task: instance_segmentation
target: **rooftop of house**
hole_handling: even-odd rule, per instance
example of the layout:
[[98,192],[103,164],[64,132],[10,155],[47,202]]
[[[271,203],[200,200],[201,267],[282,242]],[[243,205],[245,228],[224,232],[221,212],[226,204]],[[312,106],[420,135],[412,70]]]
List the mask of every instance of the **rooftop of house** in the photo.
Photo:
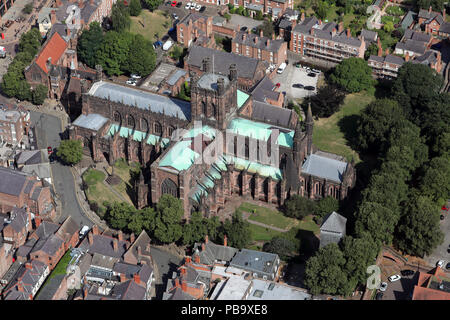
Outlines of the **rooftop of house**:
[[17,165],[34,165],[44,163],[48,163],[48,153],[46,149],[42,149],[40,150],[28,150],[22,151],[16,155],[15,160]]
[[73,125],[77,126],[91,130],[97,131],[101,128],[102,128],[104,124],[108,122],[108,119],[99,114],[98,114],[92,113],[94,114],[87,114],[89,115],[81,114],[73,123]]
[[406,14],[401,22],[401,27],[405,30],[409,28],[414,22],[416,19],[417,15],[418,14],[412,11],[410,9],[407,14]]
[[36,59],[36,63],[47,75],[49,71],[47,67],[47,63],[49,62],[53,65],[56,65],[59,60],[68,47],[68,43],[61,37],[59,33],[54,33],[50,38],[44,45],[42,49],[38,55]]
[[116,284],[112,290],[111,292],[113,297],[115,297],[119,300],[142,300],[145,298],[146,292],[146,288],[143,287],[137,284],[132,280],[128,280],[128,281]]
[[232,41],[233,42],[243,45],[257,48],[265,50],[272,52],[276,52],[280,49],[284,42],[284,39],[276,39],[274,40],[270,38],[258,35],[251,33],[241,31],[236,33],[236,34]]
[[242,249],[231,259],[230,265],[233,266],[254,272],[260,272],[268,274],[271,274],[276,263],[279,258],[277,254],[246,249]]
[[374,31],[363,29],[361,31],[361,37],[362,35],[367,42],[367,40],[371,42],[376,42],[378,37],[378,33]]
[[201,243],[194,243],[194,250],[196,256],[197,254],[200,258],[200,263],[208,265],[212,265],[216,261],[222,261],[229,262],[233,257],[239,250],[235,248],[216,244],[210,241],[204,243],[205,250],[203,252]]
[[255,120],[260,121],[267,123],[284,127],[291,127],[291,118],[292,120],[294,110],[286,109],[288,108],[283,108],[266,103],[257,101],[256,100],[253,104],[251,118]]
[[157,113],[165,114],[167,116],[176,117],[183,120],[190,120],[190,103],[180,100],[152,93],[141,89],[133,88],[123,85],[110,82],[100,81],[93,84],[88,93],[89,95],[104,99],[124,104]]
[[324,217],[323,222],[320,228],[321,231],[325,231],[339,233],[344,233],[346,229],[346,225],[347,219],[341,215],[333,211],[333,212],[329,214]]
[[[150,257],[150,244],[151,240],[149,236],[145,230],[142,230],[138,237],[136,239],[131,245],[128,250],[128,252],[132,253],[138,262],[141,259],[145,259],[149,267],[152,268],[151,265],[151,261],[146,257]],[[138,253],[139,247],[141,252],[141,256],[138,255]]]
[[256,279],[252,279],[252,288],[248,297],[247,300],[311,300],[311,295],[304,289],[300,288],[265,280]]
[[220,51],[209,48],[194,45],[190,48],[187,60],[187,64],[202,69],[203,62],[204,58],[209,57],[212,62],[212,67],[216,74],[229,75],[230,64],[236,64],[237,67],[238,77],[242,78],[253,79],[258,67],[261,63],[265,65],[265,70],[268,67],[267,62],[263,62],[257,59],[247,57],[233,53],[229,53],[224,51]]
[[440,33],[443,33],[450,34],[450,22],[446,22],[442,24],[439,30]]
[[281,92],[276,91],[277,88],[270,78],[266,76],[255,86],[251,92],[251,95],[254,101],[267,102],[267,99],[273,100],[277,101]]
[[320,20],[313,16],[307,18],[300,23],[295,26],[293,31],[296,33],[300,33],[306,35],[312,35],[317,38],[327,40],[331,40],[335,42],[341,43],[357,47],[361,46],[361,40],[357,38],[347,36],[347,31],[345,30],[340,33],[336,31],[339,29],[337,24],[333,22],[326,23],[322,23]]
[[60,225],[52,222],[46,221],[44,219],[35,231],[34,234],[40,239],[45,239],[49,237],[53,234],[57,232],[57,231],[60,227]]
[[41,251],[51,256],[55,255],[58,250],[63,247],[63,240],[57,236],[53,234],[46,239],[43,238],[38,240],[36,244],[34,246],[31,252],[34,253],[38,251]]
[[73,236],[76,232],[77,236],[80,229],[80,227],[74,219],[70,216],[63,222],[63,223],[56,233],[57,235],[65,241],[68,242],[72,236]]
[[[121,258],[127,249],[127,241],[120,241],[111,237],[97,234],[92,234],[93,243],[91,245],[89,242],[89,235],[85,237],[79,246],[80,250],[87,251],[92,254],[96,253],[110,257],[117,258]],[[117,240],[117,250],[114,250],[113,242]]]
[[[19,297],[25,294],[26,300],[32,292],[33,288],[37,285],[48,266],[41,262],[36,260],[32,260],[28,262],[31,268],[27,268],[27,263],[21,265],[19,269],[10,283],[9,283],[4,292],[6,301],[7,300],[23,299],[25,297]],[[19,283],[23,288],[23,292],[21,292],[16,288]]]
[[302,172],[311,175],[318,177],[327,179],[339,183],[343,181],[343,175],[347,167],[347,162],[340,161],[319,155],[315,154],[311,154],[304,163],[302,167]]
[[189,22],[190,20],[193,23],[199,20],[205,20],[205,22],[208,18],[208,16],[206,16],[196,13],[190,13],[187,15],[182,19],[180,21],[178,24],[178,25],[185,24],[187,25]]
[[14,207],[11,212],[11,222],[9,225],[13,230],[17,232],[21,232],[26,226],[28,223],[28,213],[25,208],[20,208]]
[[0,165],[0,193],[9,194],[7,195],[19,196],[24,188],[25,184],[28,180],[29,174],[18,171],[9,168],[1,167]]
[[387,55],[384,57],[380,57],[375,55],[371,55],[368,60],[369,61],[376,61],[382,63],[387,62],[385,63],[395,64],[399,66],[403,65],[404,62],[405,64],[405,60],[401,57],[400,57],[393,55]]
[[252,284],[251,280],[247,280],[241,277],[237,276],[230,276],[227,280],[219,282],[216,286],[211,296],[211,300],[243,300],[245,296]]
[[428,50],[422,55],[417,57],[413,60],[410,62],[414,63],[418,63],[422,64],[429,65],[436,63],[438,60],[439,55],[440,53],[433,50]]
[[442,14],[438,12],[434,12],[430,10],[421,9],[419,12],[418,17],[421,18],[426,19],[425,24],[429,23],[433,20],[436,19],[436,21],[440,24],[442,24],[444,21]]
[[[87,0],[76,1],[66,0],[61,0],[62,4],[57,10],[56,15],[58,21],[63,22],[69,23],[70,13],[72,10],[76,10],[76,8],[80,8],[79,14],[81,19],[86,23],[90,23],[89,22],[97,9],[103,2],[102,0],[95,0],[91,1]],[[81,2],[83,4],[80,6]]]
[[19,111],[12,110],[8,110],[0,109],[0,121],[15,123],[20,119],[20,115],[21,116]]
[[52,300],[55,294],[60,287],[65,276],[64,274],[58,274],[54,276],[53,276],[40,291],[35,300]]
[[91,265],[91,266],[95,267],[99,267],[103,269],[113,270],[114,265],[120,260],[116,257],[106,256],[98,253],[94,253],[92,258]]

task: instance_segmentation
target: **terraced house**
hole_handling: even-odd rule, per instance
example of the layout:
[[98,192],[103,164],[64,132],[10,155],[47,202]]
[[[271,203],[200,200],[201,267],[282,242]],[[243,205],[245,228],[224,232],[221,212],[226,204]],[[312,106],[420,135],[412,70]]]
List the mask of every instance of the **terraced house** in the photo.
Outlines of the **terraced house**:
[[366,44],[362,35],[356,38],[351,35],[350,29],[344,30],[342,22],[338,24],[333,22],[325,23],[315,17],[310,17],[306,18],[303,12],[299,24],[295,24],[295,20],[293,23],[293,28],[291,32],[290,50],[298,54],[334,63],[338,63],[344,59],[351,57],[355,57],[364,58],[364,54],[366,49]]
[[[201,72],[190,71],[191,103],[152,93],[143,89],[102,81],[96,82],[83,95],[83,114],[74,122],[69,131],[71,139],[80,139],[83,143],[85,152],[93,157],[95,161],[107,161],[111,163],[120,158],[141,163],[145,169],[135,191],[137,207],[142,207],[157,203],[163,194],[170,194],[182,200],[186,219],[194,211],[200,211],[207,215],[220,215],[227,202],[236,197],[245,197],[266,202],[281,204],[292,195],[297,194],[312,198],[319,198],[330,195],[342,200],[354,185],[355,175],[353,164],[338,156],[322,152],[312,145],[313,121],[310,109],[303,128],[295,111],[272,105],[260,97],[253,99],[252,93],[245,92],[238,88],[238,68],[236,64],[231,64],[227,73],[213,71],[211,59],[205,58]],[[208,153],[212,157],[205,161]]]

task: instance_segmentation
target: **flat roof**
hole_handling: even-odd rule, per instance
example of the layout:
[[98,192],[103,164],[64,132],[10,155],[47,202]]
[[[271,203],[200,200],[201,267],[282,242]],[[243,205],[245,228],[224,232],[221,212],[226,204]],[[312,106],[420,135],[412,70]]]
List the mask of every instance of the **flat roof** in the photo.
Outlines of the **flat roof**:
[[242,300],[249,287],[251,286],[251,281],[245,279],[241,277],[235,276],[231,276],[228,280],[220,282],[217,286],[213,293],[211,297],[212,300]]
[[257,279],[252,279],[253,285],[247,300],[311,300],[311,295],[307,293],[307,291],[303,289],[285,285],[278,283]]

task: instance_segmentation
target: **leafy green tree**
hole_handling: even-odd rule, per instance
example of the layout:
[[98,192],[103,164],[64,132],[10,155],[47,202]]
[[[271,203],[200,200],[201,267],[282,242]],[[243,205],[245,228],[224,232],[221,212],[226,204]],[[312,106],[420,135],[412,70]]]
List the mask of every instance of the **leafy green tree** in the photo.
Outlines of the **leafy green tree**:
[[313,200],[297,195],[295,195],[285,202],[284,207],[284,214],[289,217],[298,218],[296,219],[301,219],[307,216],[316,212],[316,204]]
[[154,233],[154,237],[161,242],[166,243],[170,243],[178,241],[182,235],[182,229],[181,220],[183,216],[184,211],[182,201],[168,194],[164,194],[159,200],[156,206],[155,227]]
[[127,227],[127,229],[136,234],[140,234],[144,228],[144,222],[145,220],[143,216],[138,212],[137,212],[133,214],[132,214],[127,221],[128,222]]
[[368,151],[374,154],[385,152],[389,145],[389,140],[390,132],[397,126],[399,122],[404,121],[403,110],[396,101],[387,99],[379,99],[367,105],[361,114],[357,124],[356,133],[356,143],[361,150]]
[[158,8],[159,5],[163,3],[163,0],[143,0],[145,4],[145,5],[148,9],[152,11]]
[[366,271],[368,266],[373,264],[378,254],[380,248],[372,238],[370,234],[366,232],[362,236],[361,238],[354,238],[350,236],[346,236],[342,239],[341,248],[346,261],[343,269],[346,273],[350,282],[355,283],[365,284],[367,279],[367,275]]
[[118,33],[114,31],[109,31],[111,32],[106,33],[104,40],[102,44],[97,52],[98,59],[98,63],[102,66],[104,71],[109,75],[120,75],[124,73],[129,65],[127,61],[130,57],[129,58],[130,47],[134,37],[132,34],[126,32]]
[[265,20],[263,24],[257,27],[257,31],[259,35],[260,31],[261,30],[262,30],[265,37],[267,37],[271,38],[275,31],[272,22]]
[[155,227],[155,218],[156,214],[153,208],[149,207],[140,210],[131,215],[128,222],[127,229],[136,234],[140,234],[144,229],[150,235],[152,235],[154,231]]
[[191,216],[190,221],[183,226],[183,234],[182,238],[183,240],[183,244],[187,245],[191,245],[196,242],[200,242],[208,233],[207,226],[204,220],[205,220],[200,212],[194,212]]
[[398,228],[398,235],[396,238],[396,246],[402,251],[408,254],[422,257],[431,253],[433,249],[443,241],[443,234],[440,229],[439,208],[435,202],[430,198],[422,195],[418,192],[412,192],[410,197],[404,208],[404,214]]
[[342,252],[336,243],[331,243],[324,247],[320,248],[316,255],[310,258],[306,263],[305,276],[305,284],[309,289],[313,295],[324,294],[336,295],[337,294],[349,294],[352,290],[355,284],[349,284],[347,276],[343,269],[346,261]]
[[320,1],[318,4],[317,8],[316,8],[315,12],[318,17],[318,18],[323,20],[326,19],[327,16],[328,6],[327,2],[323,1]]
[[390,33],[391,32],[395,29],[394,26],[393,22],[392,21],[388,21],[384,24],[383,29],[383,30]]
[[[132,216],[136,214],[136,209],[128,203],[124,202],[113,202],[108,208],[106,218],[108,222],[113,228],[121,230],[126,230],[129,223],[132,218]],[[68,141],[73,141],[72,139]]]
[[446,1],[447,0],[417,0],[416,3],[419,8],[428,10],[431,5],[433,11],[441,12],[445,5]]
[[[397,100],[400,106],[404,108],[405,115],[409,116],[413,116],[415,111],[436,98],[443,83],[443,79],[441,75],[437,74],[436,71],[423,64],[414,64],[410,62],[406,62],[398,71],[398,75],[391,88],[393,99]],[[424,90],[424,84],[426,84],[426,90]]]
[[223,225],[222,237],[223,239],[223,235],[227,235],[229,244],[231,246],[240,249],[244,248],[251,240],[251,235],[250,226],[248,222],[243,219],[240,213],[235,212],[232,217],[231,222],[228,218]]
[[446,156],[433,158],[425,168],[425,172],[423,176],[420,181],[420,189],[422,194],[430,197],[434,201],[443,203],[450,198],[450,157]]
[[272,253],[277,254],[281,259],[286,260],[290,258],[293,254],[296,248],[295,244],[289,239],[282,237],[273,237],[269,242],[265,243],[263,247],[263,251]]
[[78,39],[77,46],[77,51],[78,59],[83,62],[91,68],[95,68],[96,64],[98,63],[97,52],[102,45],[104,38],[103,32],[101,27],[98,22],[92,22],[89,27],[89,29],[84,29],[82,33]]
[[82,151],[83,149],[82,144],[80,140],[62,140],[58,148],[57,149],[57,156],[65,163],[71,165],[76,164],[81,161],[82,157]]
[[377,55],[378,53],[378,47],[375,43],[371,43],[367,48],[365,52],[364,57],[367,61],[371,55]]
[[372,70],[364,59],[354,57],[350,57],[352,58],[344,59],[341,63],[337,65],[330,77],[331,82],[340,86],[348,92],[352,93],[355,92],[359,92],[363,90],[374,90],[374,86],[376,82],[372,76]]
[[310,102],[313,115],[320,117],[328,117],[332,115],[339,110],[345,98],[345,93],[339,88],[335,85],[328,85],[319,88],[317,94],[309,97],[304,100],[304,106],[307,106]]
[[37,28],[32,28],[31,30],[21,35],[18,48],[19,52],[28,52],[33,58],[37,53],[41,45],[42,40],[42,36]]
[[25,5],[22,10],[25,14],[29,14],[31,13],[33,9],[33,4],[31,3],[29,3]]
[[262,11],[257,11],[255,17],[256,20],[261,20],[265,19],[263,17]]
[[154,70],[156,61],[156,55],[152,43],[141,35],[137,33],[132,41],[130,47],[128,57],[126,61],[127,66],[126,67],[127,71],[132,74],[138,74],[142,76],[146,76]]
[[48,93],[48,87],[44,85],[40,84],[36,86],[36,87],[32,92],[32,100],[33,104],[38,105],[42,105],[47,97]]
[[129,11],[131,16],[139,16],[142,10],[141,1],[139,0],[131,0],[129,4]]
[[325,215],[333,212],[333,211],[337,212],[339,209],[339,201],[333,197],[329,196],[328,196],[321,199],[317,202],[315,213],[316,214],[321,217],[325,216]]
[[111,14],[112,29],[118,32],[124,31],[129,29],[131,25],[131,21],[129,9],[124,5],[123,1],[118,1],[113,5],[112,9]]
[[172,51],[170,52],[170,56],[175,60],[177,61],[181,59],[183,55],[183,49],[180,47],[176,45],[174,45]]
[[356,216],[355,232],[357,236],[360,236],[366,232],[370,233],[376,244],[380,245],[382,244],[386,244],[390,245],[393,239],[393,235],[396,226],[400,218],[400,213],[395,212],[388,207],[376,202],[363,202],[359,207]]

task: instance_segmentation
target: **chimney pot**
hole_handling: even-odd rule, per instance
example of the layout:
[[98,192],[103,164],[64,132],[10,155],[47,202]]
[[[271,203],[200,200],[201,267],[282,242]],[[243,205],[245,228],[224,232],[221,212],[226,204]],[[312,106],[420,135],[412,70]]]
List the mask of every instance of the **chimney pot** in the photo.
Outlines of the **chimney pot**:
[[118,235],[118,239],[119,241],[123,241],[123,232],[120,230],[119,229]]
[[95,225],[92,227],[92,231],[94,235],[98,235],[99,234],[99,230],[97,225]]
[[89,245],[93,245],[93,234],[94,233],[90,232],[89,231],[88,238]]
[[227,237],[228,236],[224,235],[224,246],[227,246]]
[[263,31],[261,28],[259,33],[260,35],[260,37],[263,37]]
[[134,243],[135,239],[135,235],[136,234],[132,233],[131,232],[130,239],[131,244]]
[[140,284],[140,275],[136,273],[133,278],[134,278],[134,282],[137,284]]
[[175,287],[179,287],[180,285],[179,280],[177,277],[175,280]]
[[209,239],[208,235],[205,235],[205,243],[207,244],[209,240]]
[[187,290],[187,283],[184,279],[183,281],[182,279],[181,286],[182,291],[186,292]]
[[116,253],[118,250],[118,241],[117,239],[113,239],[113,248]]
[[347,37],[350,38],[351,37],[351,33],[350,28],[347,28]]
[[25,265],[26,269],[27,269],[31,270],[32,268],[32,264],[30,262],[26,262]]
[[195,259],[195,263],[200,263],[200,256],[198,255],[196,255],[194,259]]
[[305,12],[302,12],[301,15],[301,19],[299,20],[304,21],[305,19]]

